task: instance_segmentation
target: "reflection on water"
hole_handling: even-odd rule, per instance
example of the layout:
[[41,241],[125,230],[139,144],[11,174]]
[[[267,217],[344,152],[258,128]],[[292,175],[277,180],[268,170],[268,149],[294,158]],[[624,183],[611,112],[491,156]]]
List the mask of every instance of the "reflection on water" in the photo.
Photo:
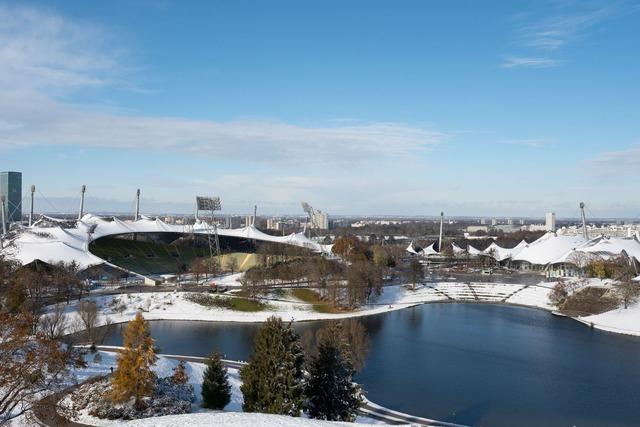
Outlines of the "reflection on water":
[[[466,304],[431,304],[361,319],[371,338],[371,347],[365,368],[356,376],[370,399],[385,406],[417,415],[470,425],[498,426],[635,426],[640,418],[640,339],[595,331],[568,319],[557,318],[544,311],[494,305]],[[246,360],[251,351],[253,338],[260,325],[256,324],[156,321],[151,323],[152,334],[164,353],[205,356],[218,349],[229,359]],[[321,328],[326,322],[307,322],[294,325],[298,333]],[[120,344],[120,328],[106,340],[108,344]]]

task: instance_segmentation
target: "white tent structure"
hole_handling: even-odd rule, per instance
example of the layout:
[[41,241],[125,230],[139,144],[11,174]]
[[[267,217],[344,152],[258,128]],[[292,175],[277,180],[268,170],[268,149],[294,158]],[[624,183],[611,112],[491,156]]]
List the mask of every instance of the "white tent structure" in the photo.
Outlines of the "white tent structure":
[[406,249],[407,252],[417,255],[419,253],[416,249],[413,240],[408,246]]
[[591,240],[558,258],[554,263],[573,262],[574,259],[581,259],[580,255],[583,254],[588,258],[597,258],[607,260],[622,255],[635,258],[637,262],[640,261],[640,242],[634,237],[629,238],[611,237],[604,237],[600,236]]
[[469,255],[474,256],[478,256],[483,254],[483,250],[479,250],[474,247],[470,245],[468,245],[467,248]]
[[481,253],[479,254],[493,257],[496,261],[501,262],[512,258],[521,252],[528,244],[524,240],[517,244],[514,248],[504,248],[500,246],[493,242],[484,250],[479,252]]
[[426,257],[435,255],[439,255],[439,252],[435,250],[436,241],[430,245],[424,248],[420,251],[420,255]]
[[467,250],[463,248],[460,247],[454,243],[452,243],[452,249],[455,256],[458,256],[463,254],[467,252]]
[[[138,233],[152,233],[213,234],[214,230],[209,224],[199,221],[192,225],[180,225],[168,224],[157,218],[155,219],[143,216],[139,220],[126,222],[114,217],[105,218],[87,214],[66,229],[64,221],[44,217],[31,227],[25,227],[19,230],[5,242],[0,254],[8,258],[18,260],[22,265],[38,260],[48,263],[69,262],[75,261],[82,270],[94,265],[109,263],[93,254],[89,251],[89,243],[102,237]],[[217,229],[218,235],[267,242],[277,243],[303,247],[319,253],[330,253],[332,245],[322,245],[309,239],[302,233],[293,233],[287,236],[274,236],[263,233],[252,225],[237,229]]]
[[534,266],[542,267],[552,263],[568,252],[586,243],[585,239],[581,236],[569,236],[557,235],[550,231],[535,241],[527,245],[511,258],[514,261],[524,262]]

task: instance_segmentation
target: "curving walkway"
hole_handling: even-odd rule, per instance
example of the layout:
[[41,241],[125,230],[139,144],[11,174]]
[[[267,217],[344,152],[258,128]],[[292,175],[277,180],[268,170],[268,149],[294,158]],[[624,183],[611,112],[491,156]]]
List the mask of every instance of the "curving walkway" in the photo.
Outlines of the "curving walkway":
[[[390,425],[415,425],[441,427],[465,427],[458,424],[450,423],[414,416],[389,409],[376,404],[364,398],[364,402],[359,411],[361,415],[378,420]],[[56,404],[66,395],[73,391],[78,386],[76,385],[44,398],[36,406],[35,404],[33,411],[36,418],[42,425],[50,427],[66,426],[71,427],[94,427],[84,424],[75,422],[67,419],[55,411]],[[164,354],[158,355],[166,358],[180,361],[202,363],[206,363],[206,358],[193,356]],[[244,366],[246,362],[227,360],[222,360],[223,363],[226,367],[238,369]],[[99,350],[108,351],[120,351],[123,347],[113,346],[101,346],[95,347]],[[87,381],[97,381],[103,377],[95,377]]]

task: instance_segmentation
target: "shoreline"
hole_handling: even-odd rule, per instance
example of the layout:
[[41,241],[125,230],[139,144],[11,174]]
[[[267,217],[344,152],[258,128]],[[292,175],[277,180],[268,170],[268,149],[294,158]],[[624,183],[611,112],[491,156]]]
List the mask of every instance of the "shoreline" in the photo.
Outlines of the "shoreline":
[[[309,310],[314,304],[292,300],[262,300],[273,305],[275,309],[255,312],[246,312],[200,306],[183,300],[184,291],[131,294],[125,293],[100,296],[94,298],[95,302],[102,303],[100,325],[105,327],[108,320],[112,326],[127,323],[138,310],[135,305],[148,298],[154,301],[155,306],[149,310],[142,310],[143,315],[147,321],[179,321],[233,323],[262,323],[273,315],[280,317],[283,321],[290,321],[295,323],[347,319],[376,315],[433,303],[486,304],[510,306],[543,310],[555,315],[569,318],[593,329],[609,333],[632,336],[640,336],[640,330],[617,327],[578,317],[569,316],[558,312],[543,300],[549,288],[536,285],[523,286],[515,284],[481,284],[484,286],[493,285],[497,287],[520,286],[514,294],[528,288],[533,293],[527,298],[532,298],[530,304],[524,303],[521,298],[516,301],[500,300],[500,294],[491,294],[475,295],[475,300],[467,294],[455,296],[455,292],[467,292],[470,284],[459,282],[443,282],[445,293],[437,294],[434,290],[438,285],[423,286],[412,291],[403,285],[394,285],[385,288],[386,292],[379,297],[378,302],[374,302],[354,311],[346,313],[322,313]],[[128,303],[127,314],[108,313],[105,301],[124,295],[132,295]],[[77,316],[77,304],[72,304],[67,309],[68,313]],[[71,335],[82,331],[75,331],[65,335]],[[512,298],[512,294],[505,299]]]

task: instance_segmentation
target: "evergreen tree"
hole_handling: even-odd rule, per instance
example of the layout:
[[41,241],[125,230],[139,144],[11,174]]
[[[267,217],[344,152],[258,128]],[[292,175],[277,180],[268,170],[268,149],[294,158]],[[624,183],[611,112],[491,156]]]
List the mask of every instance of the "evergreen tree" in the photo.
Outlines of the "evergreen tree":
[[189,378],[187,372],[186,374],[186,369],[184,361],[181,360],[179,363],[173,370],[172,381],[173,379],[174,384],[187,384]]
[[125,402],[134,397],[136,406],[142,406],[142,398],[151,394],[153,390],[155,379],[155,375],[151,369],[157,359],[155,354],[154,343],[149,331],[148,325],[140,313],[137,313],[136,318],[129,323],[123,335],[124,349],[118,356],[116,369],[111,380],[111,399],[115,402]]
[[230,402],[231,396],[231,387],[229,384],[227,370],[222,363],[220,353],[216,352],[207,359],[207,367],[203,375],[202,393],[203,403],[203,407],[211,409],[215,409],[222,410]]
[[361,388],[352,380],[354,370],[348,358],[343,355],[342,346],[340,340],[341,331],[339,327],[333,326],[322,336],[318,346],[317,355],[313,357],[309,366],[309,375],[305,392],[307,397],[307,410],[310,417],[320,419],[334,421],[355,421],[356,413],[362,402]]
[[303,371],[304,357],[298,335],[293,331],[291,324],[285,325],[279,317],[270,317],[255,337],[254,351],[247,365],[243,367],[240,373],[243,383],[241,388],[244,398],[243,410],[249,412],[259,412],[295,416],[299,416],[303,405],[304,386],[303,382],[304,376]]

